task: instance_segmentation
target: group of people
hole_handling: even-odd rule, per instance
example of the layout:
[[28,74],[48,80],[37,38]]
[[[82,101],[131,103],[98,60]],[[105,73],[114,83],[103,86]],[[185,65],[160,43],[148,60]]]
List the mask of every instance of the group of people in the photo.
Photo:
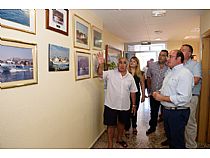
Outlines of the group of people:
[[128,146],[125,140],[123,140],[123,135],[128,133],[128,131],[132,124],[133,134],[137,135],[137,111],[139,107],[140,99],[143,103],[145,99],[145,77],[147,78],[147,86],[148,96],[150,100],[150,115],[151,117],[149,123],[150,127],[146,132],[146,136],[156,131],[159,109],[162,106],[163,119],[164,123],[164,128],[167,139],[163,144],[167,142],[170,148],[197,148],[196,138],[197,134],[196,111],[201,85],[201,67],[200,63],[191,59],[193,52],[193,46],[186,44],[181,46],[180,50],[173,50],[169,52],[165,50],[160,51],[157,62],[150,62],[146,73],[145,76],[143,75],[140,69],[140,62],[137,57],[133,56],[129,61],[125,58],[120,58],[118,62],[118,68],[113,70],[103,71],[104,60],[103,55],[100,51],[97,55],[99,65],[98,68],[98,73],[99,77],[107,81],[107,90],[105,95],[104,110],[104,124],[107,125],[108,141],[108,148],[113,148],[113,140],[116,126],[118,131],[117,134],[116,142],[124,147]]

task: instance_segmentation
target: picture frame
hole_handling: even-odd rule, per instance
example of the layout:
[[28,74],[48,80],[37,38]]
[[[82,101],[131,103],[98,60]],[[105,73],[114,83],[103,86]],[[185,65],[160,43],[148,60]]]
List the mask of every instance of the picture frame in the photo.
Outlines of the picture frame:
[[98,77],[98,75],[97,71],[99,63],[98,64],[97,55],[98,54],[94,53],[92,55],[92,70],[93,78]]
[[46,28],[53,31],[63,34],[67,36],[68,36],[69,28],[69,10],[67,9],[46,9]]
[[49,72],[62,71],[69,71],[70,64],[69,57],[69,48],[67,48],[60,46],[52,44],[49,44],[49,58],[48,62],[49,68],[48,67]]
[[103,44],[103,37],[102,30],[101,30],[94,26],[92,26],[92,48],[96,50],[102,50]]
[[111,70],[117,68],[118,60],[121,56],[122,58],[122,51],[109,45],[106,45],[105,48],[105,64],[104,69],[107,70]]
[[90,23],[86,21],[80,17],[76,15],[74,15],[74,43],[74,47],[86,49],[88,49],[89,51],[90,47],[90,38],[91,34],[90,31],[91,33],[90,29],[91,31]]
[[91,67],[90,63],[91,61],[91,57],[90,53],[80,51],[76,51],[75,54],[75,79],[77,80],[86,79],[91,77]]
[[35,84],[39,83],[38,82],[37,63],[37,45],[33,43],[27,43],[25,42],[2,38],[0,42],[1,47],[0,48],[0,88],[2,89],[6,88],[10,88],[28,85]]
[[36,34],[36,11],[33,9],[0,9],[0,22],[1,26],[5,28],[12,29],[16,30],[33,34]]

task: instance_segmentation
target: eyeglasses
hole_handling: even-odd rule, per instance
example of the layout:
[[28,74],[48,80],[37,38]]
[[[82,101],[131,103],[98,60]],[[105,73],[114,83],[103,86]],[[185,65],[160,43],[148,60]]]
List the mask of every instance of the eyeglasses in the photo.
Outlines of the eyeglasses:
[[158,55],[160,56],[167,57],[167,55],[163,54]]
[[176,56],[169,55],[168,58],[171,58],[176,57]]

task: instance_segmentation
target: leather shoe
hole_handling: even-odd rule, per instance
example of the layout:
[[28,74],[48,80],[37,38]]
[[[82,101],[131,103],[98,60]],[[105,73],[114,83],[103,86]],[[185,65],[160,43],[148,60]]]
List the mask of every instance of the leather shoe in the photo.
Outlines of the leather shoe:
[[150,128],[146,131],[146,135],[148,135],[156,131],[155,130],[155,129]]
[[168,146],[169,144],[168,138],[167,140],[166,140],[162,142],[161,143],[162,146]]

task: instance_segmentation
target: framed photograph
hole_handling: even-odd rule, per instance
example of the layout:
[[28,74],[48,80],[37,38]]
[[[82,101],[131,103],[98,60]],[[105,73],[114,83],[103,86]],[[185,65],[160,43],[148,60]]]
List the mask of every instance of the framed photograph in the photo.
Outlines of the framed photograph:
[[76,15],[74,15],[74,46],[80,48],[86,49],[90,49],[90,35],[91,37],[90,30],[90,24],[86,21]]
[[89,53],[78,51],[76,51],[75,56],[75,62],[76,74],[75,72],[76,76],[76,80],[86,79],[91,77],[90,61],[91,55]]
[[7,39],[1,39],[0,44],[0,87],[3,88],[8,88],[27,85],[33,84],[37,83],[38,79],[37,78],[37,59],[36,44],[22,42],[20,41],[11,40]]
[[96,54],[92,54],[92,71],[93,77],[98,77],[97,69],[99,64],[98,63],[98,62]]
[[13,29],[29,33],[35,34],[36,32],[36,17],[35,10],[31,9],[0,9],[0,23],[2,27],[6,28]]
[[67,48],[51,44],[49,44],[49,71],[69,71],[69,64],[70,66],[69,59],[69,48]]
[[46,9],[46,28],[50,30],[53,30],[54,31],[68,36],[68,31],[69,26],[68,28],[69,19],[69,11],[66,9]]
[[92,29],[92,48],[96,50],[102,50],[103,41],[102,40],[102,30],[98,29],[97,27],[93,26]]
[[109,70],[114,69],[117,67],[118,61],[119,58],[122,57],[122,51],[109,45],[106,45],[105,50],[105,70]]

